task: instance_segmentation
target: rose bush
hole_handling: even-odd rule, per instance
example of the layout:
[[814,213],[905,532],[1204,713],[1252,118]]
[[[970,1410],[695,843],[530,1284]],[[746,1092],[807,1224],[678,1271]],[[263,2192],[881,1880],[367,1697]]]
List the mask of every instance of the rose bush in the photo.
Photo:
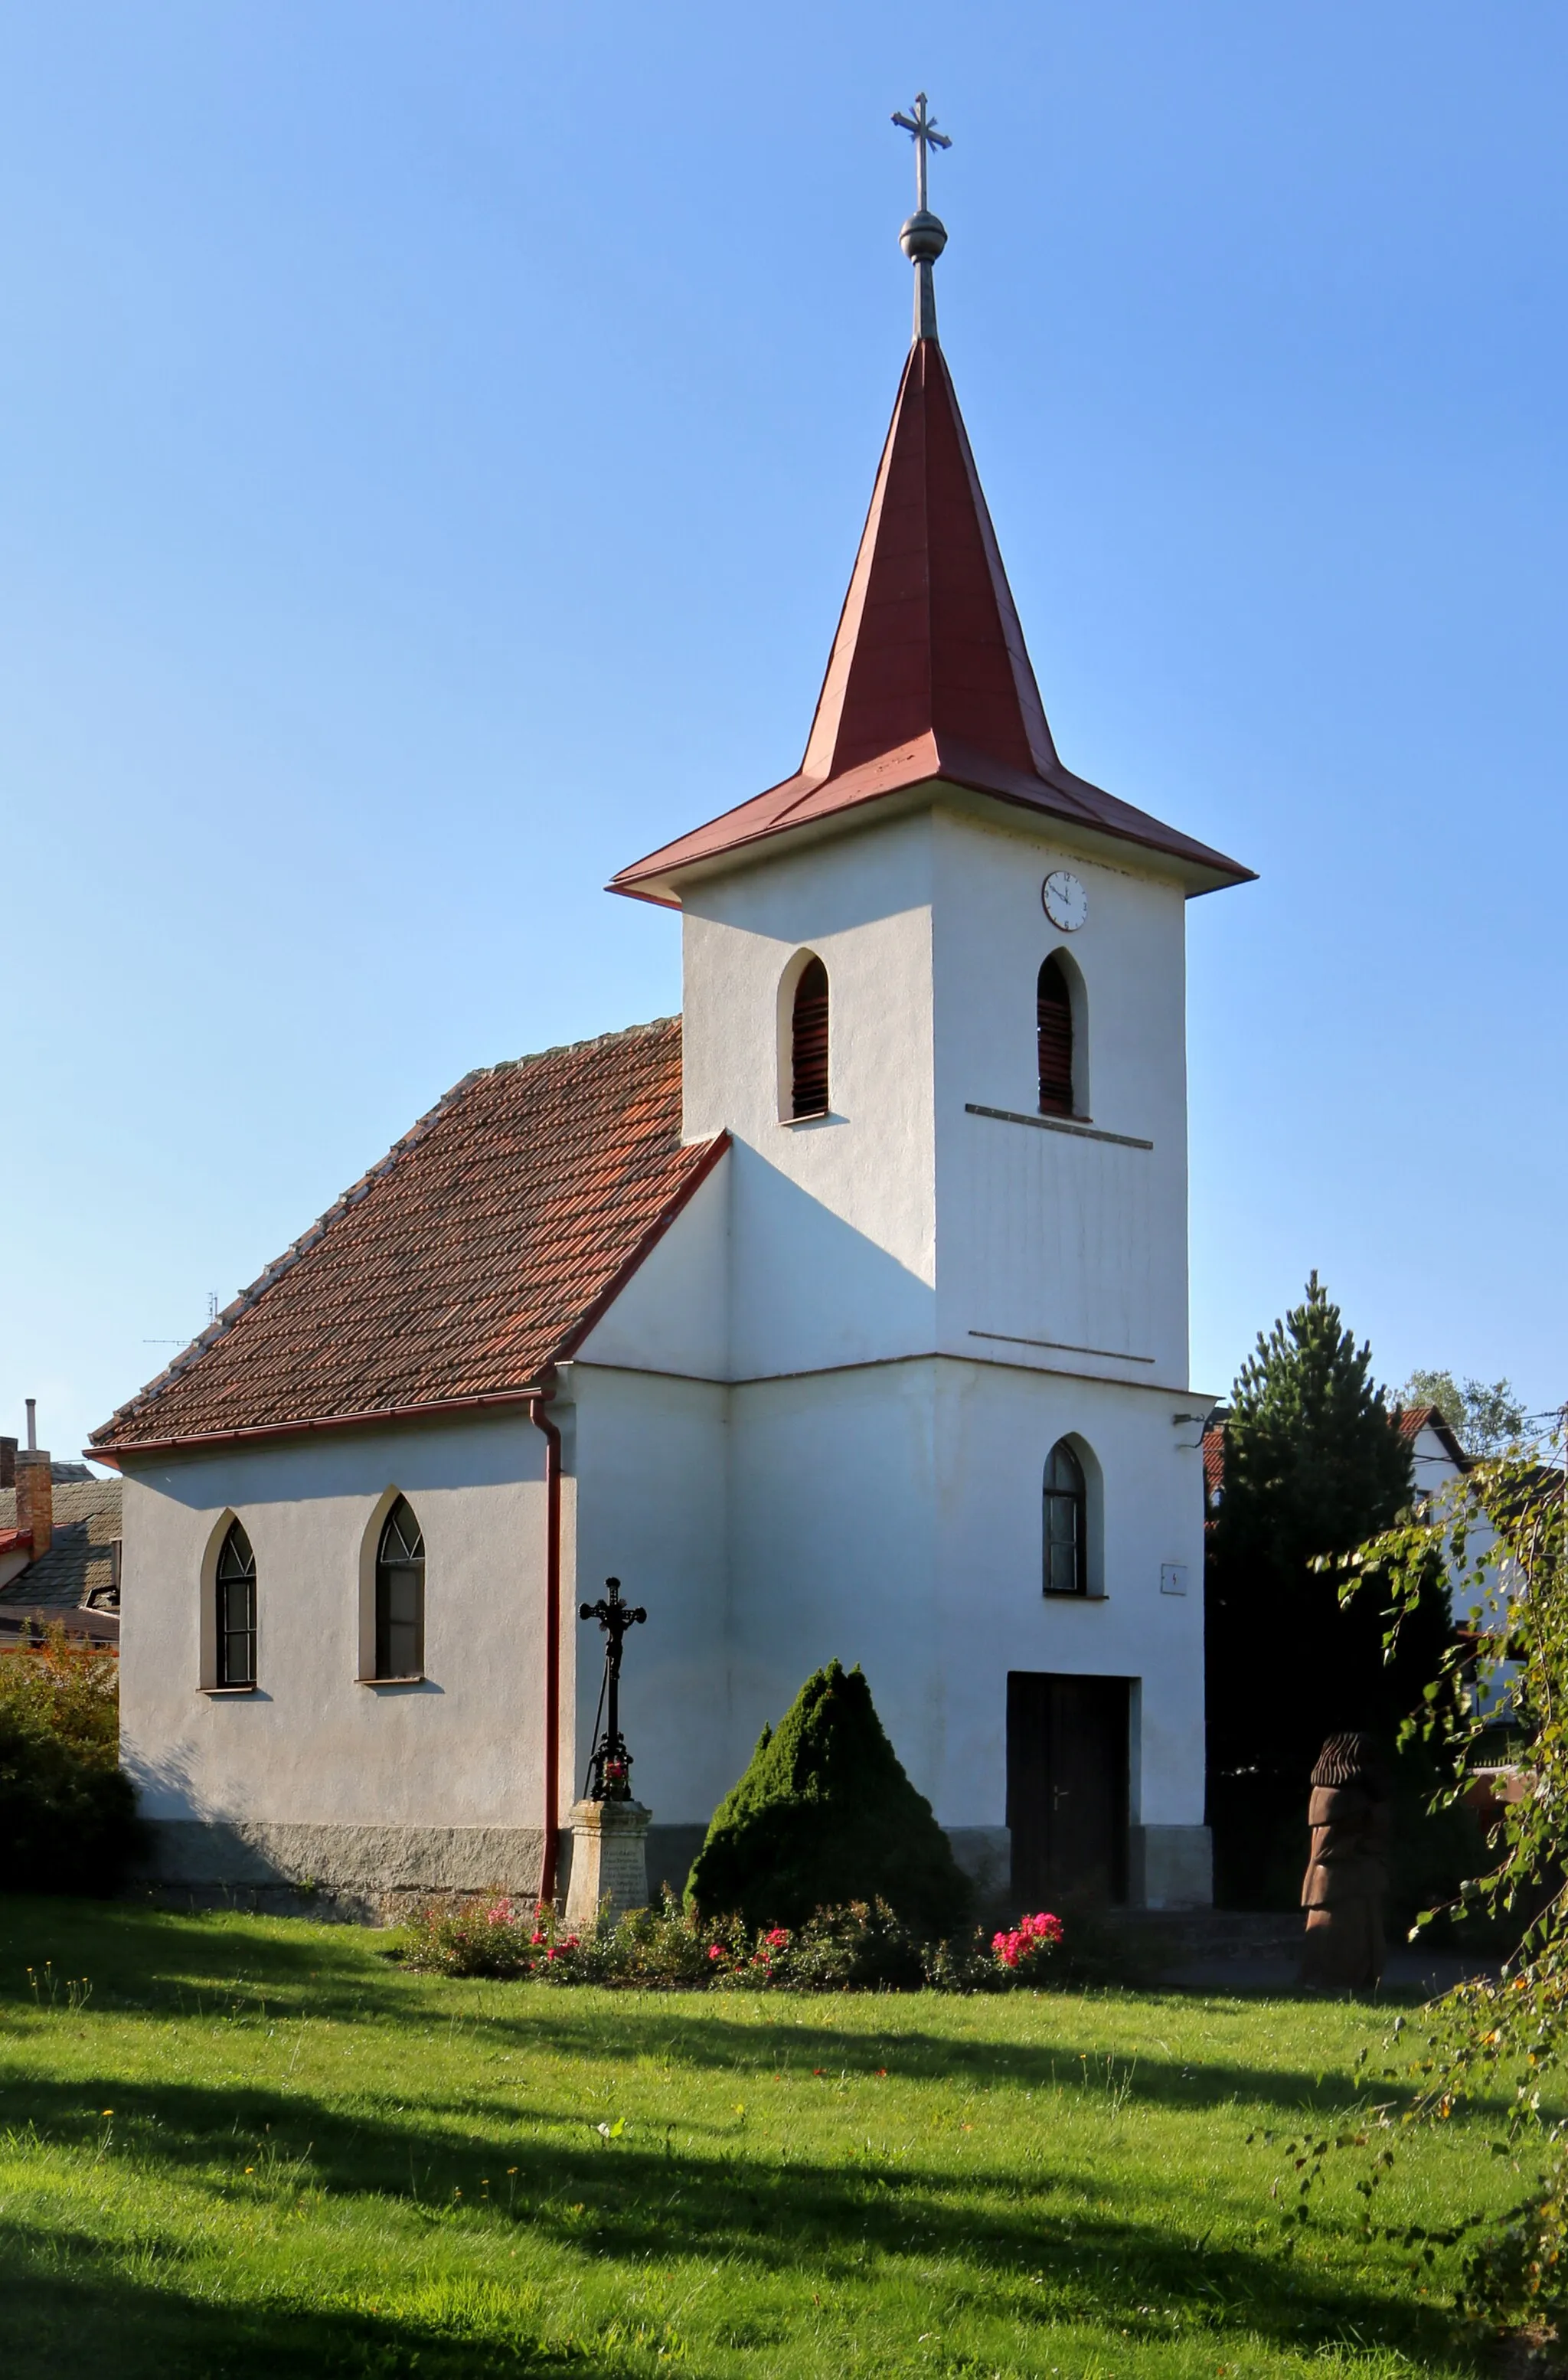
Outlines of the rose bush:
[[1038,1986],[1065,1933],[1060,1919],[1047,1912],[1024,1916],[1015,1929],[993,1936],[988,1953],[983,1935],[941,1943],[925,1942],[881,1900],[820,1910],[799,1927],[748,1927],[739,1917],[705,1921],[667,1891],[650,1908],[582,1929],[570,1929],[550,1906],[517,1905],[505,1894],[487,1900],[432,1900],[409,1921],[401,1956],[409,1966],[439,1973],[629,1988],[821,1991],[917,1990],[967,1992]]

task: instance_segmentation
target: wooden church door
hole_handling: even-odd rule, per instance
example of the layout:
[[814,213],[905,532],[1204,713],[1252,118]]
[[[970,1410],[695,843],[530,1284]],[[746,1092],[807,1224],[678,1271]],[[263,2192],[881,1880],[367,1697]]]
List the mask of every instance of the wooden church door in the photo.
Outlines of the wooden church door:
[[1050,1896],[1077,1889],[1118,1902],[1126,1897],[1129,1682],[1124,1678],[1010,1671],[1007,1682],[1007,1824],[1011,1832],[1012,1897],[1026,1908],[1049,1905]]

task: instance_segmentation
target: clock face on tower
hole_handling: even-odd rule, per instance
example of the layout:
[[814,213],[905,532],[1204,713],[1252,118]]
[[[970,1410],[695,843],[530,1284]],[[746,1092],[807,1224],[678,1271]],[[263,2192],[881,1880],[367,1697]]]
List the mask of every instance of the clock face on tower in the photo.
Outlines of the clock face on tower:
[[1088,918],[1088,893],[1078,877],[1066,870],[1055,870],[1046,877],[1042,888],[1042,905],[1048,917],[1061,931],[1073,932],[1081,928]]

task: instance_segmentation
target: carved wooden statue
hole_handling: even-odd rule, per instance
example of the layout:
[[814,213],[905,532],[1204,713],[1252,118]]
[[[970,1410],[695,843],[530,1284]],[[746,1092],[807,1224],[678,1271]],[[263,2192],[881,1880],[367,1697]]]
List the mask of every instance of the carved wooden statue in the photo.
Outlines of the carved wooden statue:
[[1382,1905],[1388,1879],[1384,1856],[1389,1817],[1376,1743],[1368,1735],[1348,1732],[1330,1736],[1312,1772],[1308,1816],[1311,1848],[1301,1896],[1307,1925],[1300,1976],[1304,1985],[1327,1990],[1372,1989],[1380,1980],[1383,1964]]

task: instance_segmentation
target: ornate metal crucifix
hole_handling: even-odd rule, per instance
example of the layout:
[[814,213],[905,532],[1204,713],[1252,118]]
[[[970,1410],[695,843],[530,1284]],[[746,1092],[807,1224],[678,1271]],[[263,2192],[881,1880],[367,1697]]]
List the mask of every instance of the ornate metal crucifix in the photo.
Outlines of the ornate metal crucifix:
[[596,1802],[631,1800],[629,1778],[631,1760],[619,1730],[618,1694],[624,1639],[630,1626],[646,1621],[646,1609],[624,1604],[618,1578],[606,1579],[607,1595],[595,1603],[579,1605],[579,1619],[597,1621],[605,1635],[605,1675],[601,1697],[607,1719],[603,1733],[597,1738],[589,1764],[589,1799]]
[[952,146],[950,138],[938,130],[934,119],[928,116],[927,96],[923,91],[917,94],[912,115],[895,111],[891,120],[896,126],[909,132],[915,144],[917,180],[917,212],[928,212],[928,152],[932,146],[945,150]]

